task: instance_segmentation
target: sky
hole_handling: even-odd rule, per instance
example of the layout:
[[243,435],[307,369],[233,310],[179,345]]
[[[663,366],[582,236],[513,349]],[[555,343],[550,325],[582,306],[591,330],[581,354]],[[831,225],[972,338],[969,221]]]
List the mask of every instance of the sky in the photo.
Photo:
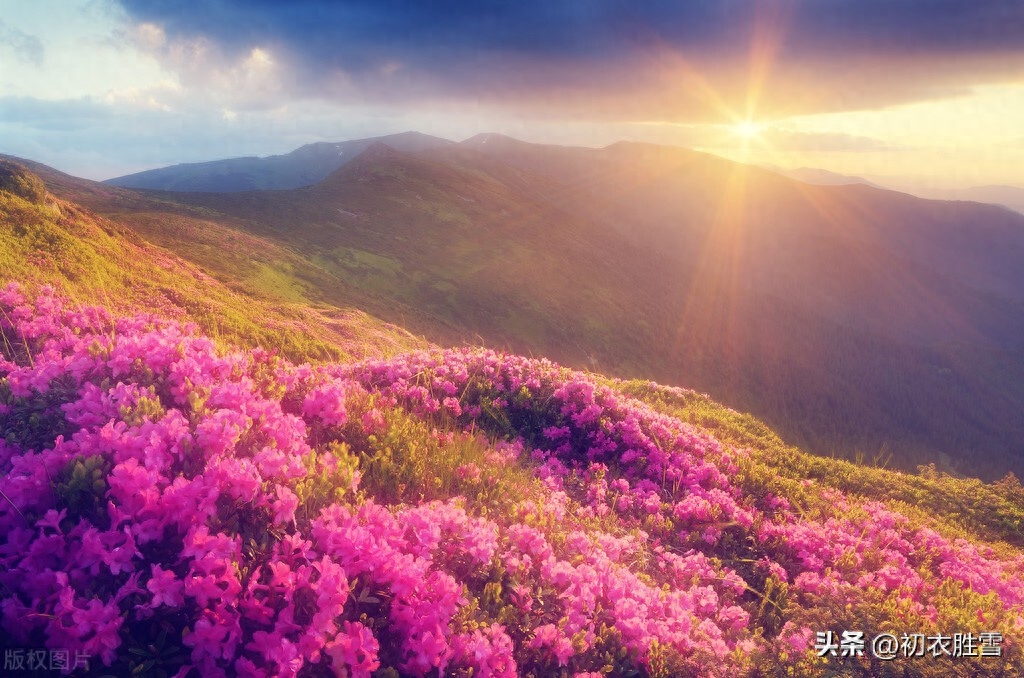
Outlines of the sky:
[[192,4],[160,0],[0,0],[0,152],[36,160],[78,176],[102,179],[168,164],[287,152],[305,143],[360,138],[414,130],[459,141],[485,131],[543,143],[600,146],[624,139],[686,146],[748,162],[791,167],[808,166],[872,178],[891,178],[937,187],[1024,183],[1024,2],[1009,0],[506,0],[363,0],[333,1],[218,0]]

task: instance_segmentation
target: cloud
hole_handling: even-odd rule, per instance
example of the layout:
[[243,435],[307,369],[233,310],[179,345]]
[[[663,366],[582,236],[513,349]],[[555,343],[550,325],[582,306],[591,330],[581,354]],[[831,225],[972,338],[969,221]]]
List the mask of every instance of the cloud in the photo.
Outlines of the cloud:
[[[609,0],[550,0],[540,3],[505,0],[454,1],[390,0],[307,1],[229,0],[188,6],[156,0],[120,0],[129,17],[149,34],[138,42],[182,76],[182,81],[235,108],[260,108],[287,96],[365,103],[426,103],[470,101],[484,105],[514,105],[526,112],[591,113],[595,118],[645,113],[684,120],[712,120],[753,111],[762,117],[874,107],[959,94],[980,83],[1019,78],[1024,70],[1024,5],[1017,0],[935,0],[927,4],[888,0],[750,0],[742,2],[654,0],[632,3]],[[252,59],[256,49],[270,59],[266,69]]]
[[36,36],[28,34],[7,24],[0,20],[0,49],[11,53],[19,60],[29,65],[41,66],[44,60],[45,52],[42,42]]
[[628,124],[632,130],[630,137],[634,140],[667,143],[705,150],[709,152],[730,154],[740,147],[747,147],[759,152],[772,154],[783,153],[811,154],[820,153],[889,153],[907,151],[907,147],[891,142],[867,136],[841,133],[817,132],[805,132],[772,126],[760,127],[754,136],[746,138],[732,125],[701,125],[665,123],[660,121],[635,121]]
[[103,179],[151,167],[190,161],[204,161],[216,157],[229,157],[290,150],[299,144],[261,116],[241,117],[231,125],[222,118],[221,112],[201,110],[172,110],[98,97],[53,101],[27,97],[0,97],[0,152],[42,162],[69,173],[94,179]]

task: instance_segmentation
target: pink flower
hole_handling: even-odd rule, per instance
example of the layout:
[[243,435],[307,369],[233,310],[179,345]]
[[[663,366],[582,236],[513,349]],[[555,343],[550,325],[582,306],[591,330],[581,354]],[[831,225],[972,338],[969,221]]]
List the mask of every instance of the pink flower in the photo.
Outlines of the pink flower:
[[123,572],[128,572],[133,569],[132,560],[137,557],[141,557],[141,553],[137,550],[135,542],[128,527],[124,527],[123,535],[116,533],[108,533],[100,537],[108,549],[102,556],[103,562],[109,567],[112,574],[116,575]]
[[357,622],[344,621],[341,630],[336,637],[325,646],[324,652],[331,658],[336,674],[340,676],[344,667],[348,670],[352,678],[370,678],[371,674],[380,666],[378,658],[379,645],[371,630]]
[[479,469],[475,463],[468,463],[460,466],[456,469],[456,473],[457,477],[464,480],[475,481],[479,480],[481,474]]
[[108,667],[116,657],[116,651],[121,643],[119,632],[123,619],[121,612],[113,601],[105,604],[96,599],[89,601],[85,608],[76,609],[72,612],[73,630],[83,642],[83,648],[86,653],[100,656]]
[[295,512],[298,506],[298,497],[288,488],[282,485],[277,485],[275,489],[277,499],[271,503],[271,508],[274,512],[273,523],[281,525],[293,522]]
[[175,607],[182,605],[184,601],[184,583],[178,580],[172,571],[162,569],[154,563],[151,567],[152,575],[145,587],[153,594],[150,605],[154,608],[164,605]]

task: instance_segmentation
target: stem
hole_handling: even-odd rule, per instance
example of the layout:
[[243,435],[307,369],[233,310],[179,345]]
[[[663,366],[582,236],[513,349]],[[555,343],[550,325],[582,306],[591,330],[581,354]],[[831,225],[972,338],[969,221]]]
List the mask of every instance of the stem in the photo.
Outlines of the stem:
[[22,512],[12,500],[0,489],[0,496],[8,502],[25,522],[27,526],[31,527],[31,524]]

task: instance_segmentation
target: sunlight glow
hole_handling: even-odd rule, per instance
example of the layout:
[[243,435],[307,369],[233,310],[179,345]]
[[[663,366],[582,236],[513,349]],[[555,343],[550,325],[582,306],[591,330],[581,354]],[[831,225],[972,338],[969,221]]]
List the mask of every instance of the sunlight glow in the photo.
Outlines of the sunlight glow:
[[748,140],[752,139],[758,136],[762,130],[764,126],[749,120],[745,120],[732,126],[732,130],[735,134]]

